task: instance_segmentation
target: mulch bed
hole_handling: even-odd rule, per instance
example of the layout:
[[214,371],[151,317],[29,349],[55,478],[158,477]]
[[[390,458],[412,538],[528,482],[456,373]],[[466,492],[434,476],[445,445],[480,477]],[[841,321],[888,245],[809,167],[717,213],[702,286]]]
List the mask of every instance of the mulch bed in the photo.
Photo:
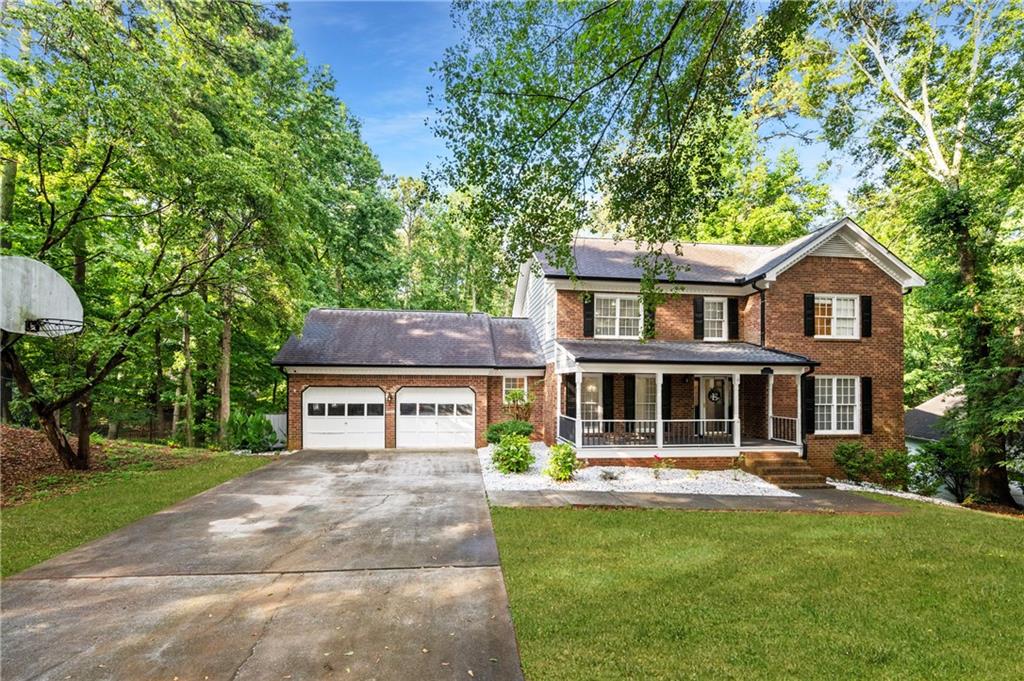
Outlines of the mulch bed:
[[1020,518],[1024,518],[1024,509],[999,504],[977,503],[965,503],[964,506],[971,509],[992,513],[1011,516]]
[[[99,473],[128,467],[143,461],[148,462],[151,468],[166,469],[187,465],[209,455],[200,451],[175,449],[166,446],[145,444],[128,441],[108,441],[103,444],[94,443],[91,448],[92,467],[87,471],[70,471],[65,469],[43,432],[27,428],[16,428],[0,424],[0,506],[9,506],[24,503],[32,498],[41,481],[48,478],[60,479],[61,486],[72,492],[76,482],[84,482],[90,477]],[[69,437],[72,447],[77,447],[77,438]]]

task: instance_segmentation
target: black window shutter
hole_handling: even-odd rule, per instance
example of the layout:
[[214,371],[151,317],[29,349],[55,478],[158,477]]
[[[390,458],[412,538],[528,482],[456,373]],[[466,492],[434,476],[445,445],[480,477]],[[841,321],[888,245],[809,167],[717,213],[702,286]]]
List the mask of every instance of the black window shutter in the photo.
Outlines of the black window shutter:
[[565,382],[566,388],[566,408],[565,412],[567,416],[574,418],[576,417],[576,391],[575,376],[570,374],[571,380]]
[[604,432],[612,432],[614,424],[610,421],[614,418],[614,374],[602,374],[602,417],[604,420]]
[[872,377],[861,377],[861,430],[862,434],[873,434],[873,411],[872,388]]
[[671,420],[671,403],[672,399],[671,380],[671,375],[664,375],[661,390],[661,418],[664,420]]
[[815,336],[815,295],[811,293],[804,294],[804,336]]
[[583,337],[594,337],[594,329],[595,325],[594,320],[594,298],[593,294],[586,294],[583,301]]
[[739,340],[739,310],[737,298],[727,298],[728,336],[730,340]]
[[656,309],[656,305],[645,300],[644,305],[644,314],[645,326],[643,330],[643,336],[648,339],[653,339],[655,335]]
[[872,333],[872,298],[868,295],[860,295],[861,337],[871,337]]
[[812,376],[803,376],[801,390],[801,407],[803,426],[803,433],[812,435],[815,431],[815,378]]
[[694,328],[693,335],[695,340],[702,340],[704,337],[704,298],[701,296],[695,296],[693,300],[693,320]]

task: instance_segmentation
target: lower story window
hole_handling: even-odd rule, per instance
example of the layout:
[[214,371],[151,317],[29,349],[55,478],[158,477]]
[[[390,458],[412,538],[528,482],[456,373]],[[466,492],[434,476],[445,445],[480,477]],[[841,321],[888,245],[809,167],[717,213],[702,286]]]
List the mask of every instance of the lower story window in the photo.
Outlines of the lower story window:
[[506,404],[509,403],[509,393],[516,390],[521,391],[524,396],[526,396],[527,384],[527,377],[509,377],[505,376],[503,380],[503,400]]
[[858,433],[857,417],[859,397],[857,387],[859,380],[855,377],[815,377],[815,433]]
[[654,376],[643,376],[641,375],[636,377],[635,408],[636,418],[639,420],[651,421],[656,420],[657,416],[656,411],[656,381]]

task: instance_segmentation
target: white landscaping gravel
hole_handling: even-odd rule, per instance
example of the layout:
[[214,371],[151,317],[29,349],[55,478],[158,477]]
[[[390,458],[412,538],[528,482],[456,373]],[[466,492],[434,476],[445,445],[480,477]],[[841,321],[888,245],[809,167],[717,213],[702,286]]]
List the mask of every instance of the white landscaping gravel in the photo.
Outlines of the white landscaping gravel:
[[[620,466],[595,466],[578,470],[573,480],[568,482],[557,482],[542,473],[548,462],[548,447],[542,443],[533,443],[532,447],[537,460],[525,474],[503,474],[496,469],[491,460],[491,447],[485,447],[478,450],[485,486],[488,491],[596,491],[722,495],[741,495],[791,497],[800,496],[769,483],[756,476],[737,469],[724,471],[703,471],[683,469],[664,469],[656,479],[654,470],[649,468]],[[611,472],[617,477],[613,480],[601,479],[602,472]]]
[[889,489],[869,482],[855,482],[847,480],[837,480],[828,478],[828,482],[833,485],[836,489],[847,491],[864,491],[929,503],[951,507],[960,508],[964,508],[961,505],[943,498],[926,496],[902,491]]

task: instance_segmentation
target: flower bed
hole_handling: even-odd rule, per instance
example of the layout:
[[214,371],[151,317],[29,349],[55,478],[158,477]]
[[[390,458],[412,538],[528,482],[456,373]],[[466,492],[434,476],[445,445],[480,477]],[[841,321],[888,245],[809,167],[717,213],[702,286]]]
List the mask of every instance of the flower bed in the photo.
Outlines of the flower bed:
[[498,471],[491,461],[491,447],[479,449],[479,456],[485,486],[488,491],[528,491],[541,490],[608,491],[650,493],[674,493],[720,495],[783,496],[799,496],[793,493],[783,490],[753,475],[737,469],[722,471],[702,471],[672,468],[658,471],[648,468],[620,466],[593,466],[577,471],[572,481],[556,482],[542,473],[548,462],[548,447],[541,443],[532,443],[536,460],[525,473],[505,475]]

